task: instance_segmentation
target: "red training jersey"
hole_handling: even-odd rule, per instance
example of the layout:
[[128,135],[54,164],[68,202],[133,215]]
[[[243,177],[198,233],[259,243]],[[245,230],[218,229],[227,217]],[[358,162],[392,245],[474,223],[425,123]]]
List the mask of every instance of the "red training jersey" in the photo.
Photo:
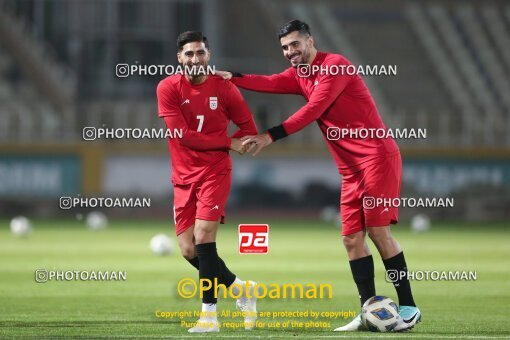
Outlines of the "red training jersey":
[[[164,118],[166,127],[173,132],[176,128],[182,132],[182,139],[175,135],[168,140],[172,167],[172,183],[177,184],[187,184],[199,181],[205,176],[212,173],[219,174],[228,172],[232,167],[229,151],[232,138],[239,138],[243,136],[258,134],[257,129],[250,111],[239,90],[232,83],[217,76],[209,76],[202,84],[192,85],[184,75],[174,75],[166,78],[158,84],[157,91],[159,117]],[[230,120],[234,122],[240,129],[230,137],[226,134]]]
[[[262,92],[286,94],[298,94],[304,96],[308,103],[290,117],[282,125],[288,136],[302,129],[311,123],[316,121],[324,135],[328,146],[334,158],[340,173],[345,174],[356,172],[371,164],[379,162],[381,158],[389,154],[397,153],[399,149],[393,138],[369,138],[363,139],[347,138],[335,140],[327,140],[327,128],[354,129],[386,129],[379,114],[374,101],[368,89],[358,74],[337,73],[317,72],[306,77],[299,77],[296,68],[290,67],[281,73],[268,76],[260,75],[244,75],[240,77],[233,77],[231,81],[242,88]],[[312,64],[335,70],[331,65],[343,66],[352,65],[345,57],[337,54],[318,52]]]

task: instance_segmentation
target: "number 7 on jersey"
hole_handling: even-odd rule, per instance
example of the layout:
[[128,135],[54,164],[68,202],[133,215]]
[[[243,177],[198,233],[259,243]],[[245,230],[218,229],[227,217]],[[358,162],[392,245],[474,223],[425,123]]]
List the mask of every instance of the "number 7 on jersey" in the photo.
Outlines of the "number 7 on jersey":
[[198,129],[197,127],[197,132],[201,132],[203,127],[204,119],[204,115],[198,115],[195,117],[199,120]]

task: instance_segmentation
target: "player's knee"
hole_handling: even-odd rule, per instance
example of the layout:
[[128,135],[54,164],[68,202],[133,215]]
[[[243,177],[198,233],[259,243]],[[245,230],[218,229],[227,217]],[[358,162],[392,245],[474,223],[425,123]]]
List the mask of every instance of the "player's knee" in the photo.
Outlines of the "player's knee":
[[203,220],[197,218],[195,222],[194,235],[195,240],[195,244],[199,244],[206,243],[215,242],[216,234],[219,223],[219,219],[216,221]]
[[363,246],[363,238],[357,233],[355,234],[347,235],[343,236],[343,243],[346,249],[349,251]]
[[195,256],[196,258],[195,245],[191,242],[179,242],[179,246],[181,251],[182,256],[187,259],[193,259]]
[[182,256],[186,259],[189,260],[190,260],[196,257],[195,246],[193,245],[185,245],[187,246],[182,246],[180,247]]
[[368,230],[368,235],[373,242],[375,242],[387,240],[392,238],[391,234],[388,227],[369,227]]
[[194,233],[195,240],[197,244],[199,244],[207,242],[212,242],[214,238],[215,234],[215,230],[212,228],[207,227],[199,228],[201,227],[196,227]]

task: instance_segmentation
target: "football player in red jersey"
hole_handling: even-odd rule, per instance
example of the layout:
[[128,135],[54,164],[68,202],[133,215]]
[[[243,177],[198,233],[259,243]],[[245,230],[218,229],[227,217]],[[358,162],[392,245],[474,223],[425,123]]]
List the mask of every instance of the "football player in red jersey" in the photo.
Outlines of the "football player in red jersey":
[[[342,55],[317,51],[308,24],[295,19],[281,27],[278,35],[284,56],[292,66],[281,73],[269,76],[244,74],[228,72],[217,72],[242,88],[261,92],[303,95],[308,103],[281,124],[260,135],[243,137],[244,142],[255,155],[275,141],[297,132],[315,121],[322,131],[342,178],[341,199],[342,237],[349,258],[351,270],[360,295],[361,305],[375,294],[373,259],[365,240],[366,233],[377,247],[388,272],[399,272],[398,279],[393,282],[399,298],[399,321],[394,330],[400,331],[412,328],[421,318],[421,313],[415,304],[407,276],[407,266],[401,247],[390,231],[390,225],[398,222],[398,207],[364,207],[364,198],[400,198],[402,163],[398,146],[392,138],[339,138],[339,129],[386,129],[368,89],[359,75],[334,72],[328,70],[344,70],[352,64]],[[360,315],[347,325],[334,331],[354,331],[363,329]]]
[[[229,81],[208,73],[210,54],[208,42],[201,32],[189,31],[180,34],[177,40],[177,57],[185,72],[167,77],[158,84],[157,91],[159,117],[163,118],[168,129],[182,131],[182,138],[169,138],[169,148],[171,156],[172,178],[174,189],[174,218],[177,236],[182,254],[199,272],[199,278],[214,282],[215,278],[227,287],[232,286],[233,295],[244,294],[237,301],[237,305],[245,314],[245,328],[250,329],[254,327],[256,316],[256,298],[252,292],[243,292],[238,287],[246,287],[245,282],[235,276],[218,255],[216,247],[216,233],[220,222],[224,223],[225,207],[230,189],[232,165],[228,150],[234,150],[241,154],[245,152],[241,137],[258,133],[251,113],[239,90]],[[216,301],[215,292],[211,289],[204,292],[202,303],[202,315],[196,325],[188,332],[218,332],[219,328],[216,315]],[[231,136],[226,135],[230,120],[238,126],[239,130]],[[256,283],[250,282],[251,290]]]

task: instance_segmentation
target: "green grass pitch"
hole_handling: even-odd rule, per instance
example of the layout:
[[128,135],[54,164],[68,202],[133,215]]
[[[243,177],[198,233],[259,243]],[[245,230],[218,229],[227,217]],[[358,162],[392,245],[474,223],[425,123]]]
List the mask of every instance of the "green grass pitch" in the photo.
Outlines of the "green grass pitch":
[[[192,311],[201,307],[199,298],[185,299],[178,296],[176,286],[178,280],[188,277],[196,278],[198,274],[178,253],[164,257],[153,256],[148,247],[149,239],[157,233],[166,232],[174,237],[169,223],[158,221],[113,221],[106,230],[90,231],[79,221],[34,220],[34,232],[27,238],[17,238],[10,234],[7,220],[1,220],[0,225],[0,338],[24,337],[45,338],[116,337],[120,338],[199,337],[203,335],[188,335],[179,318],[169,319],[156,318],[156,311]],[[404,248],[410,270],[464,270],[477,272],[477,280],[460,282],[412,281],[415,298],[423,314],[423,322],[412,331],[404,334],[375,334],[367,332],[339,334],[330,331],[350,320],[323,318],[317,320],[331,325],[326,328],[281,328],[285,321],[307,321],[299,318],[259,318],[265,327],[248,332],[243,329],[222,328],[221,332],[210,337],[250,338],[291,337],[329,337],[448,338],[509,337],[510,275],[510,248],[508,244],[510,232],[505,225],[461,224],[435,224],[429,232],[422,234],[411,233],[405,224],[392,229]],[[358,299],[338,230],[329,224],[316,221],[261,221],[259,216],[258,221],[238,220],[221,227],[218,238],[219,253],[231,270],[242,278],[265,283],[330,283],[333,287],[333,299],[303,299],[259,300],[258,311],[359,311]],[[62,270],[111,270],[127,272],[127,281],[100,282],[82,281],[36,283],[34,277],[35,269]],[[239,255],[237,248],[237,226],[239,222],[262,222],[270,224],[270,247],[267,255]],[[376,285],[378,294],[396,299],[394,288],[384,280],[384,271],[379,257],[371,245],[376,263]],[[235,311],[234,299],[219,299],[218,311]],[[220,322],[240,322],[241,318],[220,317]],[[187,317],[186,322],[196,321],[196,317]],[[269,328],[277,322],[281,322],[281,327]]]

